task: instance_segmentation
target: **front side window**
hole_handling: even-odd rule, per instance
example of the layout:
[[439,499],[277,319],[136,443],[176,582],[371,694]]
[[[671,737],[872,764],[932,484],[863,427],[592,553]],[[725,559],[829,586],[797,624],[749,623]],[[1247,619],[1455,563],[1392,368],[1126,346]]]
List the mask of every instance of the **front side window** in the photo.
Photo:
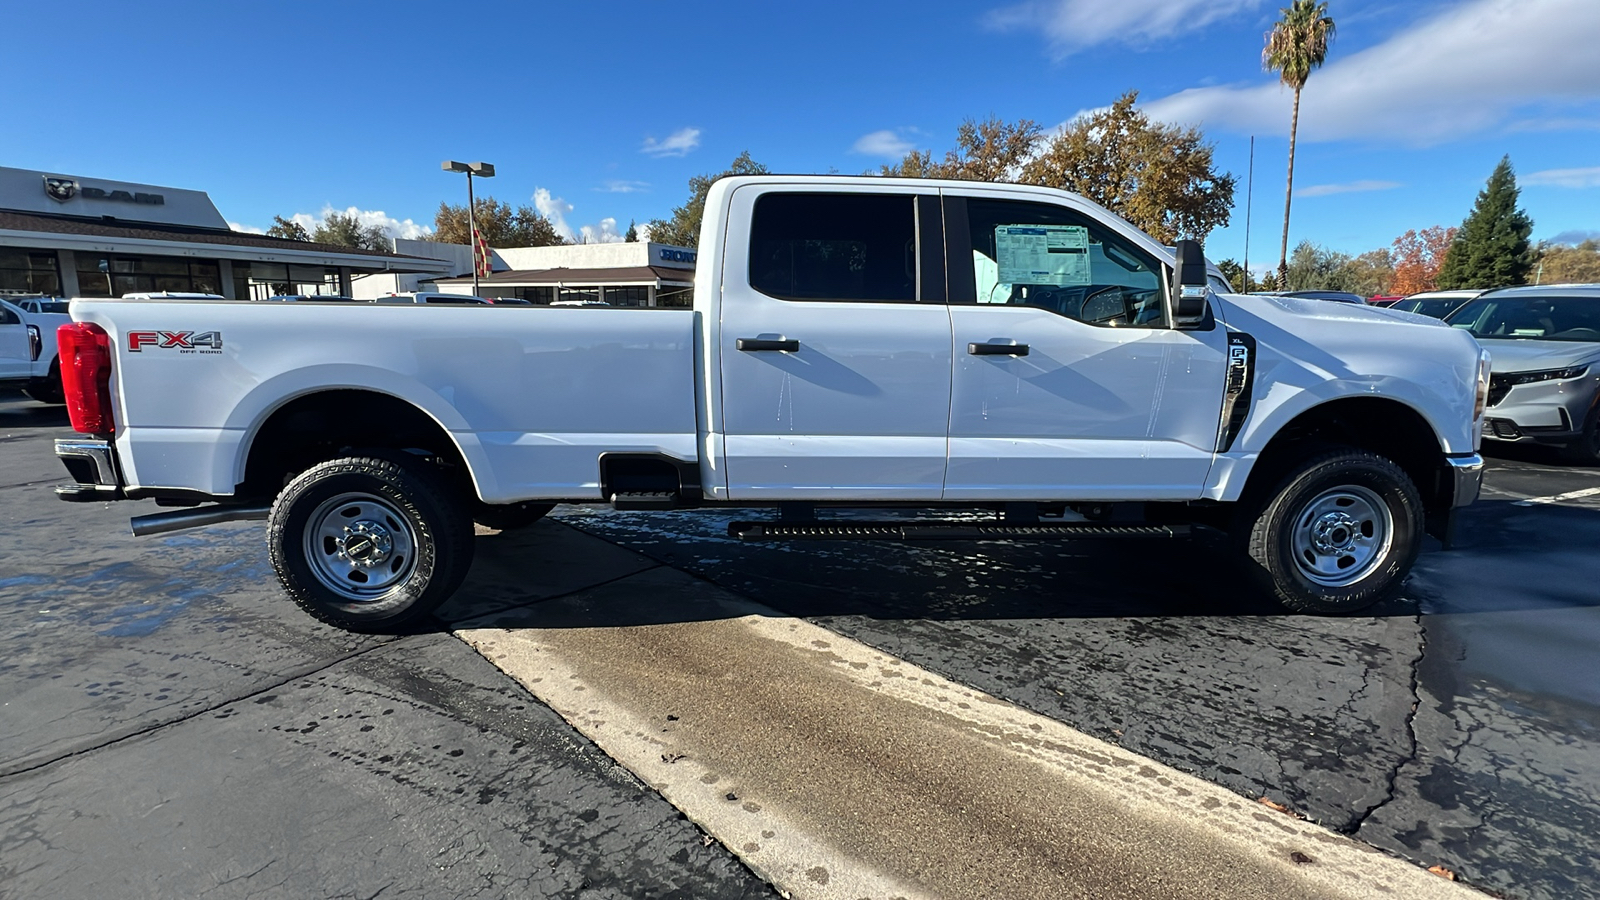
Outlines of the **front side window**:
[[751,227],[749,281],[752,288],[777,299],[882,302],[916,302],[917,294],[916,213],[914,196],[847,193],[766,193],[756,200]]
[[[970,238],[971,286],[952,284],[953,302],[1040,307],[1087,324],[1110,327],[1163,327],[1165,323],[1162,265],[1092,219],[1064,207],[1020,201],[965,198],[967,229]],[[964,270],[952,259],[952,271],[958,278]]]

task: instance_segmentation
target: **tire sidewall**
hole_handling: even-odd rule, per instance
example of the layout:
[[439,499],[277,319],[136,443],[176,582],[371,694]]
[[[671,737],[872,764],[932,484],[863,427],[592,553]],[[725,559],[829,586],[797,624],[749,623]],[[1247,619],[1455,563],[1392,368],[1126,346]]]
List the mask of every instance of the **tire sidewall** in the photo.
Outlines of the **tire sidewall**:
[[[1255,524],[1250,554],[1270,581],[1275,595],[1290,608],[1303,612],[1332,613],[1354,612],[1396,594],[1420,551],[1423,514],[1418,493],[1405,473],[1389,461],[1367,453],[1346,453],[1319,460],[1286,479]],[[1331,587],[1312,581],[1302,572],[1295,559],[1294,532],[1297,522],[1310,502],[1328,490],[1348,486],[1363,487],[1375,493],[1388,508],[1392,522],[1389,547],[1384,556],[1361,579],[1347,586]]]
[[[347,459],[324,463],[301,474],[280,494],[269,516],[268,536],[270,557],[283,585],[297,603],[322,620],[345,628],[394,627],[411,622],[431,612],[455,585],[440,584],[440,532],[450,517],[435,493],[419,485],[420,477],[392,461],[373,459]],[[305,554],[305,532],[315,511],[327,500],[346,493],[366,493],[383,499],[404,517],[415,538],[414,561],[409,576],[372,600],[353,601],[322,584]]]

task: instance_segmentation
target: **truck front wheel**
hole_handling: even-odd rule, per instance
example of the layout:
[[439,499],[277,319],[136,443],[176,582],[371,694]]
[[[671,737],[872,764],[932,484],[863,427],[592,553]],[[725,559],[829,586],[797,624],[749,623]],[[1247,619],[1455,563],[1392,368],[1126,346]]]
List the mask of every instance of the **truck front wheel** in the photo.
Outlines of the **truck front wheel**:
[[1316,455],[1284,476],[1272,491],[1245,508],[1238,532],[1246,543],[1247,564],[1254,578],[1288,608],[1304,613],[1335,614],[1354,612],[1396,595],[1418,555],[1422,530],[1422,507],[1417,489],[1403,470],[1387,459],[1365,451],[1342,449]]
[[321,463],[295,477],[276,499],[268,519],[268,556],[286,591],[301,608],[321,621],[355,632],[393,632],[426,618],[458,588],[472,562],[474,540],[471,520],[440,478],[417,463],[353,456]]

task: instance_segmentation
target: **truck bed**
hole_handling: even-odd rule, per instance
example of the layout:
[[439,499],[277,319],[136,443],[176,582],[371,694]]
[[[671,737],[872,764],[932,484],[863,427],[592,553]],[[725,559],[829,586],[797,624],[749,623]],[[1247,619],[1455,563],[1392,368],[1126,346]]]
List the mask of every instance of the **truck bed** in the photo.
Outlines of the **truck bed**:
[[260,304],[232,301],[136,300],[77,300],[74,318],[96,323],[110,333],[114,347],[113,394],[117,399],[117,453],[130,489],[183,489],[226,497],[243,478],[248,439],[275,410],[301,396],[331,389],[359,389],[392,395],[418,406],[448,431],[472,471],[481,499],[494,504],[526,499],[600,499],[598,454],[610,451],[654,452],[689,461],[696,459],[694,314],[691,310],[335,304]]

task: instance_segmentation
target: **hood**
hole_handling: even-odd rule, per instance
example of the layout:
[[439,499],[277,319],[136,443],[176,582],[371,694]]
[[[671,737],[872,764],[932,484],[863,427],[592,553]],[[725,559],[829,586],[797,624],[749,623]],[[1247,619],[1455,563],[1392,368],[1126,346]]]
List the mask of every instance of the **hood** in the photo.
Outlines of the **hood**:
[[1298,298],[1264,294],[1232,294],[1224,296],[1230,304],[1259,312],[1277,311],[1286,312],[1298,318],[1317,321],[1378,323],[1396,321],[1414,325],[1435,326],[1443,327],[1443,323],[1436,318],[1369,305],[1309,298]]
[[1491,354],[1491,371],[1496,374],[1557,369],[1600,361],[1600,342],[1571,342],[1518,339],[1480,339],[1479,343]]

